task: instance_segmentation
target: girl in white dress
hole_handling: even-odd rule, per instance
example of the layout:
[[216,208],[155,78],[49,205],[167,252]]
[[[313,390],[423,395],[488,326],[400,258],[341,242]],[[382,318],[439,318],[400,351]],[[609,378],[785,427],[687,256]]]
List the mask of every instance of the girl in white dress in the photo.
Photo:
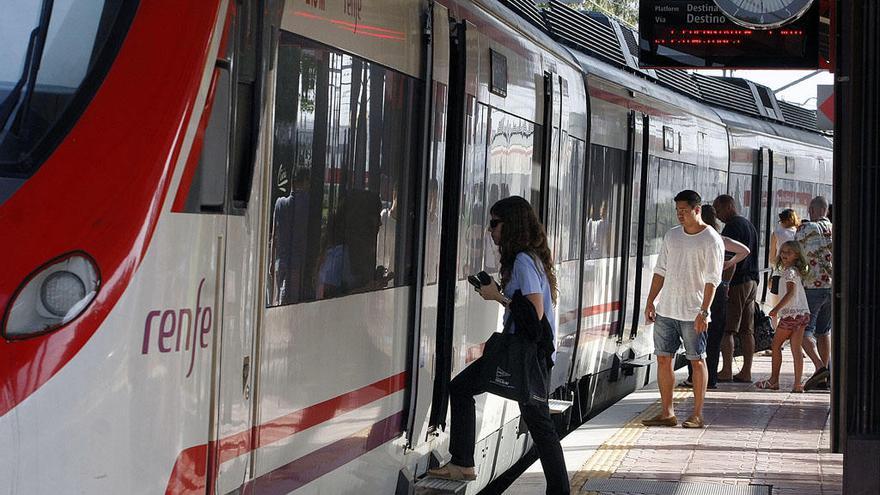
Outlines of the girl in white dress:
[[786,241],[781,247],[776,268],[781,274],[778,302],[769,313],[770,318],[779,318],[771,348],[772,352],[772,368],[770,377],[755,384],[758,389],[779,390],[779,377],[782,360],[782,345],[786,340],[791,339],[791,346],[794,363],[794,385],[791,392],[803,393],[803,386],[801,382],[803,366],[803,358],[801,347],[805,329],[810,319],[810,312],[801,278],[808,270],[807,262],[797,241]]

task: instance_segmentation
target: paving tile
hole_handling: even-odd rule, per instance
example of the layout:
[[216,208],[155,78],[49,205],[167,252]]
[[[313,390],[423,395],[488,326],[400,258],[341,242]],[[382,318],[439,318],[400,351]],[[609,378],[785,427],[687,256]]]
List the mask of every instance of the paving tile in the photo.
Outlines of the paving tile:
[[[609,476],[626,478],[735,484],[773,484],[773,495],[837,495],[842,493],[842,455],[830,453],[830,394],[791,394],[792,381],[790,355],[783,362],[780,391],[759,391],[749,384],[720,384],[719,389],[708,392],[704,412],[707,428],[699,430],[676,428],[646,428],[632,446],[620,445],[622,456]],[[770,357],[755,356],[752,378],[759,380],[769,375]],[[676,403],[676,415],[683,419],[689,415],[693,406],[691,396]],[[813,373],[812,367],[806,364],[803,376]]]

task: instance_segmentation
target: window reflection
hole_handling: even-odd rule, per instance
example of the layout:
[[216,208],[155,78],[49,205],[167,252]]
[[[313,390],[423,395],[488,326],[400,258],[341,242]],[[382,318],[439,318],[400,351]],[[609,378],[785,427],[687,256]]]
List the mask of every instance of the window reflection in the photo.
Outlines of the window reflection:
[[267,296],[268,306],[289,304],[408,284],[412,282],[412,260],[417,182],[419,81],[283,31],[279,46],[276,89],[270,231],[270,256],[268,270]]
[[[540,150],[536,145],[536,125],[530,122],[494,109],[491,114],[488,148],[488,196],[486,204],[490,206],[499,200],[516,194],[526,198],[532,197],[532,181],[533,169],[540,161],[536,154]],[[481,236],[484,247],[484,270],[493,273],[500,271],[500,260],[498,250],[485,230],[485,226],[488,225],[488,209],[485,209]]]

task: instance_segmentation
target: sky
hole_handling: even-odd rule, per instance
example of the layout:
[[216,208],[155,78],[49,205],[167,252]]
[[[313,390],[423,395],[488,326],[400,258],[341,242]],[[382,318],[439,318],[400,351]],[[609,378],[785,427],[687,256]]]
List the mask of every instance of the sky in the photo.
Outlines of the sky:
[[[816,86],[820,84],[828,85],[833,84],[833,74],[824,71],[794,86],[776,94],[777,99],[801,106],[807,109],[816,110]],[[785,85],[809,74],[814,71],[806,70],[734,70],[731,77],[739,77],[751,80],[775,90]],[[700,70],[701,74],[722,76],[722,70]]]

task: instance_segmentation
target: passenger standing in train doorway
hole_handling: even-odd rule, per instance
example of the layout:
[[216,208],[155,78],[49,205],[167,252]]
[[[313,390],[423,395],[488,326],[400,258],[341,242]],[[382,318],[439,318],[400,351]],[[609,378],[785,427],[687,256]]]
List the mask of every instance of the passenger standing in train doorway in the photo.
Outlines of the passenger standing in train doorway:
[[[499,303],[505,307],[504,322],[511,318],[510,297],[518,290],[533,305],[539,319],[546,316],[552,329],[554,343],[556,338],[555,308],[557,288],[554,266],[545,231],[528,201],[518,195],[499,200],[490,209],[490,232],[492,241],[500,250],[501,292],[494,282],[483,286],[479,293],[485,300]],[[451,410],[450,452],[453,458],[446,465],[429,471],[429,475],[448,479],[476,480],[474,456],[476,419],[474,396],[485,392],[480,379],[483,359],[477,359],[451,381],[449,387]],[[562,448],[550,414],[547,402],[540,404],[519,404],[521,413],[538,451],[547,484],[546,494],[570,494],[570,486]],[[515,323],[511,322],[511,331],[517,332]]]
[[[674,197],[678,225],[665,234],[654,272],[645,310],[646,323],[654,323],[654,345],[658,363],[658,381],[663,410],[654,417],[641,421],[646,426],[677,426],[672,397],[674,382],[673,360],[682,343],[693,371],[694,408],[689,418],[681,424],[686,428],[704,428],[702,409],[707,386],[708,373],[705,361],[708,325],[711,320],[710,306],[721,279],[724,260],[724,249],[721,237],[716,230],[704,223],[701,218],[701,197],[693,190],[683,190]],[[654,307],[659,294],[660,299]]]
[[[746,218],[738,214],[734,198],[728,195],[719,195],[713,203],[718,218],[726,224],[721,234],[747,246],[752,253],[737,265],[728,292],[728,301],[725,330],[721,345],[722,359],[722,369],[718,374],[718,382],[731,382],[752,383],[751,372],[753,356],[755,352],[754,332],[755,324],[755,304],[757,292],[758,270],[758,236],[754,225]],[[732,372],[735,335],[739,338],[743,354],[743,366],[737,375]]]

